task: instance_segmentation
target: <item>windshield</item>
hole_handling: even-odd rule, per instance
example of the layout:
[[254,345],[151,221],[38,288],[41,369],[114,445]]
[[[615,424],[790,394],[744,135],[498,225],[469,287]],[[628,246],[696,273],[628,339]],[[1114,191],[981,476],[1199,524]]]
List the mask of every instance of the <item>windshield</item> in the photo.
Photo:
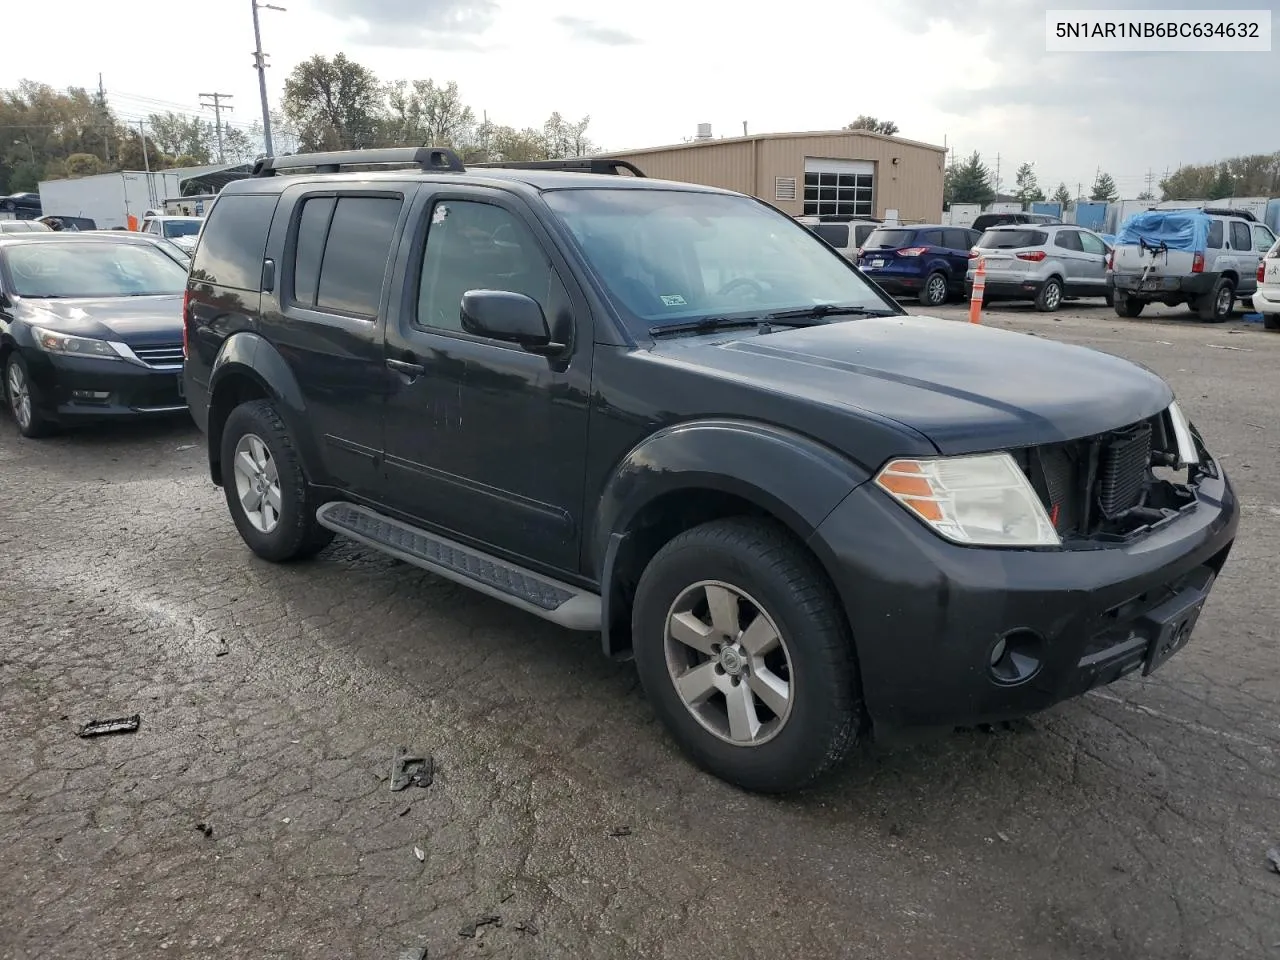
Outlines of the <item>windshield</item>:
[[903,229],[876,229],[868,237],[863,246],[870,249],[896,249],[910,246],[916,235],[916,231]]
[[732,195],[665,190],[592,188],[547,192],[545,201],[567,226],[592,269],[633,331],[642,336],[655,324],[737,315],[744,317],[833,303],[883,312],[898,312],[842,257],[832,252],[805,226],[748,198]]
[[75,242],[34,242],[10,247],[7,251],[7,268],[13,293],[20,297],[80,297],[91,298],[181,294],[185,289],[186,273],[178,263],[148,244],[79,241]]
[[162,222],[163,234],[166,238],[193,236],[197,234],[203,221],[199,219],[191,219],[189,220],[171,220]]
[[1022,230],[1014,229],[987,230],[975,246],[982,249],[1010,249],[1039,246],[1044,244],[1047,240],[1046,232],[1027,229]]

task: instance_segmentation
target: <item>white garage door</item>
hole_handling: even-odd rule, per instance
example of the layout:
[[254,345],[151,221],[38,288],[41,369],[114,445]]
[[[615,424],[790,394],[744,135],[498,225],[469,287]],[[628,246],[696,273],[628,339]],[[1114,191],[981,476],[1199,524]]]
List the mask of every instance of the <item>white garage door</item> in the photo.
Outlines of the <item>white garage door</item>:
[[805,158],[804,215],[836,215],[870,217],[874,215],[874,163],[869,161],[815,158]]

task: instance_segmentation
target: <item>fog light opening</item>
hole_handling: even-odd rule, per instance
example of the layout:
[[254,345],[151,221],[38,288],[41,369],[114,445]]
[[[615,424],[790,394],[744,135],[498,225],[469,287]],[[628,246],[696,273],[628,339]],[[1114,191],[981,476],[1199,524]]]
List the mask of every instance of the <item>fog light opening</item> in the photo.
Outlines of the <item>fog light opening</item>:
[[1040,669],[1042,662],[1044,642],[1042,637],[1032,630],[1019,629],[1007,633],[996,641],[989,654],[989,674],[994,681],[1002,685],[1016,685],[1031,679]]

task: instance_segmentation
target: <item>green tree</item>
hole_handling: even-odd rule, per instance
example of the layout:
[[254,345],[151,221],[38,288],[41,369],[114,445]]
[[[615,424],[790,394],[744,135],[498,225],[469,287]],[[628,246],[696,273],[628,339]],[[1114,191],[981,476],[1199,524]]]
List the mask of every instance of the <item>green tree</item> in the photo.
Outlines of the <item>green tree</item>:
[[1060,182],[1059,186],[1054,192],[1051,198],[1054,202],[1061,204],[1064,209],[1072,203],[1073,197],[1065,182]]
[[852,131],[861,130],[888,136],[895,136],[899,131],[899,127],[895,122],[887,120],[881,120],[868,115],[860,115],[843,129]]
[[1156,199],[1154,193],[1148,190],[1144,190],[1138,194],[1137,199],[1147,201]]
[[67,175],[71,177],[79,177],[95,175],[103,172],[103,161],[94,154],[76,153],[67,157],[64,165]]
[[252,162],[261,151],[254,138],[240,128],[224,128],[223,145],[225,162],[234,165]]
[[980,154],[975,150],[967,159],[950,167],[944,176],[944,200],[947,205],[958,203],[971,203],[986,204],[991,202],[995,196],[990,170],[983,162]]
[[1226,198],[1236,194],[1234,178],[1231,174],[1228,164],[1223,163],[1219,165],[1217,174],[1208,192],[1208,198],[1216,200]]
[[1015,176],[1015,188],[1014,195],[1024,206],[1032,202],[1044,201],[1045,195],[1039,186],[1032,163],[1024,163],[1019,166]]
[[373,71],[339,53],[331,59],[318,54],[297,65],[286,80],[282,104],[285,117],[297,128],[300,149],[308,151],[369,148],[378,144],[380,128],[385,128],[382,89]]
[[1118,189],[1113,178],[1104,171],[1099,171],[1093,185],[1090,197],[1095,201],[1115,201],[1119,196]]
[[206,120],[170,111],[162,114],[151,114],[146,123],[147,136],[158,145],[162,152],[171,157],[185,156],[193,159],[193,165],[208,164],[216,148],[216,137],[214,125]]

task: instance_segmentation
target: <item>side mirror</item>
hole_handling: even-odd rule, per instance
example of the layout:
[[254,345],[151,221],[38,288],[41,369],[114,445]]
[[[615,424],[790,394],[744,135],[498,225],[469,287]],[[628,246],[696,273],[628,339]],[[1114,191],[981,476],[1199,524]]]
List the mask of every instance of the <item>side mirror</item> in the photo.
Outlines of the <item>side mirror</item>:
[[564,344],[553,343],[547,322],[539,304],[531,298],[521,293],[492,290],[472,290],[464,293],[461,303],[461,323],[465,332],[517,344],[532,353],[553,353],[564,349]]

